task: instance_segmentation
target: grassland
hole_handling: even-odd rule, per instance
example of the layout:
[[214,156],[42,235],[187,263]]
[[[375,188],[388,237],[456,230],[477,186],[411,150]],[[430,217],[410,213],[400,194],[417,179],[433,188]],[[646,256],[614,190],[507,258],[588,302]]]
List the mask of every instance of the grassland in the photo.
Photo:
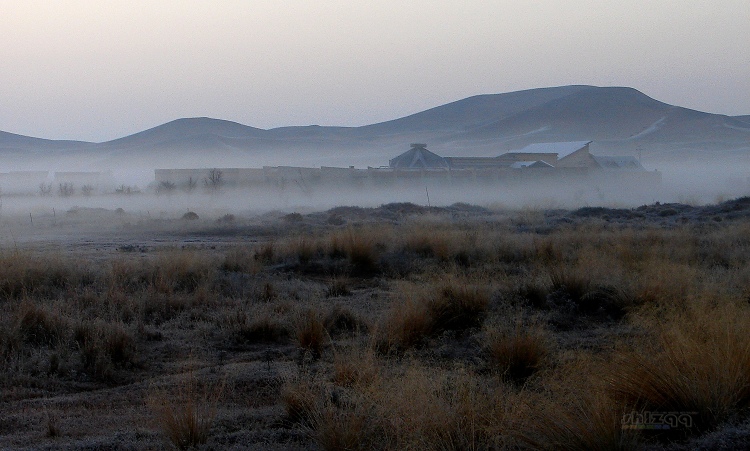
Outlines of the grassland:
[[[329,449],[731,449],[750,445],[750,200],[744,198],[709,206],[651,205],[634,209],[492,210],[461,204],[439,209],[396,203],[372,209],[343,207],[319,213],[164,220],[129,217],[124,212],[80,211],[47,227],[36,217],[34,230],[15,230],[0,255],[0,448],[37,449]],[[92,233],[84,240],[65,231],[82,228]],[[55,230],[67,241],[51,247]]]

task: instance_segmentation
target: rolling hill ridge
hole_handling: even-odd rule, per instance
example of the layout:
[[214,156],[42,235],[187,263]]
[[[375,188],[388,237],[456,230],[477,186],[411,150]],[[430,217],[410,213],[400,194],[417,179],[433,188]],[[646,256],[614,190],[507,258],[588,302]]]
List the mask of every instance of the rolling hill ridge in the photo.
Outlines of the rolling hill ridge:
[[18,156],[56,151],[67,154],[90,155],[104,165],[137,156],[145,162],[162,158],[177,164],[182,154],[199,152],[213,158],[227,154],[236,159],[248,158],[248,165],[253,165],[253,157],[265,156],[258,161],[264,164],[277,161],[339,164],[357,163],[376,164],[405,150],[411,142],[426,142],[431,150],[447,155],[491,155],[522,147],[530,143],[593,140],[592,150],[601,154],[668,153],[737,150],[750,152],[750,116],[728,116],[701,112],[663,103],[632,88],[573,85],[470,97],[390,121],[358,127],[292,126],[265,130],[229,121],[209,118],[192,118],[178,119],[138,133],[103,143],[48,140],[0,132],[0,151]]

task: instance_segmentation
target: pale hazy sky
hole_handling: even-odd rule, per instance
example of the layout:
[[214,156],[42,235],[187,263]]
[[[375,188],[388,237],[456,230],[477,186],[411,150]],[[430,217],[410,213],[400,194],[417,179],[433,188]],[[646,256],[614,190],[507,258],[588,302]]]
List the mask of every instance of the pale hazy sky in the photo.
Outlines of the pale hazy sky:
[[634,87],[659,100],[703,111],[735,115],[750,113],[750,0],[461,0],[360,0],[132,1],[68,1],[0,0],[0,130],[45,138],[102,141],[127,135],[181,117],[210,116],[263,128],[311,124],[356,126],[392,119],[473,95],[570,84]]

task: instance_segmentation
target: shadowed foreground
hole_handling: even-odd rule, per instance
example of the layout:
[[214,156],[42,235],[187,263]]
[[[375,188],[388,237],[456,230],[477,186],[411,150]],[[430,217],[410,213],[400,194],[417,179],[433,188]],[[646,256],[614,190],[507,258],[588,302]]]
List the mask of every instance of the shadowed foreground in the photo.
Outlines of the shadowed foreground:
[[750,446],[750,339],[746,332],[750,327],[750,200],[743,198],[712,206],[652,205],[631,209],[607,209],[494,211],[463,204],[438,209],[395,203],[372,209],[345,207],[307,215],[274,213],[252,218],[174,219],[123,218],[123,213],[84,209],[47,227],[16,229],[0,255],[0,448],[59,449],[161,449],[165,447],[221,449],[712,449]]

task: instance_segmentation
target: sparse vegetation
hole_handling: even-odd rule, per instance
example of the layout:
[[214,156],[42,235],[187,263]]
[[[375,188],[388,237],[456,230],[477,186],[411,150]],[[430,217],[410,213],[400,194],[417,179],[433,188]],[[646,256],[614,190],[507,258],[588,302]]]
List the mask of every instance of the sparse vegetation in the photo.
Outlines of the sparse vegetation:
[[[82,447],[95,439],[97,448],[132,442],[139,448],[161,448],[167,439],[173,447],[337,449],[644,449],[672,446],[711,448],[714,441],[750,443],[750,233],[750,219],[738,214],[750,204],[731,200],[731,205],[711,207],[705,221],[696,223],[672,221],[687,209],[668,206],[646,206],[632,210],[587,209],[549,212],[480,212],[478,217],[456,219],[453,211],[398,204],[375,210],[341,208],[320,214],[277,214],[250,224],[243,218],[196,221],[188,225],[178,217],[158,220],[157,238],[65,253],[22,240],[0,253],[0,448],[37,447]],[[655,428],[669,423],[635,421],[646,413],[675,413],[682,419],[668,431]],[[122,232],[135,214],[108,214],[114,231]],[[51,216],[50,221],[83,221],[90,212],[78,209],[76,214]]]
[[69,182],[65,182],[63,183],[59,183],[58,188],[58,192],[59,196],[63,197],[67,197],[71,196],[75,194],[75,188],[73,184]]

